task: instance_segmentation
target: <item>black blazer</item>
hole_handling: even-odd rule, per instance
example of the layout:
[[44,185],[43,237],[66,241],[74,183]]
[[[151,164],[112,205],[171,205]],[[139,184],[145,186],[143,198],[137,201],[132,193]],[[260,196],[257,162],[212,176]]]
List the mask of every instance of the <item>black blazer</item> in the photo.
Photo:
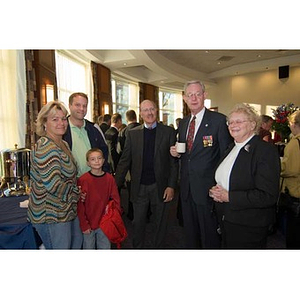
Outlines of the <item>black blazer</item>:
[[120,155],[117,150],[118,140],[119,130],[114,127],[111,126],[105,133],[105,138],[108,146],[109,154],[108,161],[112,169],[113,173],[115,173],[120,157]]
[[[175,130],[172,128],[159,123],[157,122],[155,143],[154,164],[155,177],[158,189],[159,198],[163,201],[163,193],[167,187],[171,187],[175,189],[178,176],[178,160],[170,155],[170,147],[175,144]],[[125,143],[125,146],[118,164],[115,177],[118,187],[121,187],[125,179],[127,171],[130,170],[131,178],[131,201],[135,202],[137,198],[139,190],[142,171],[144,135],[144,125],[140,125],[128,131]]]
[[[265,142],[256,135],[241,149],[234,164],[230,175],[229,192],[229,203],[216,203],[216,207],[218,214],[223,216],[222,219],[236,224],[259,227],[260,226],[270,226],[275,220],[275,206],[278,198],[280,181],[280,160],[277,148],[273,144]],[[222,160],[226,157],[233,147],[234,143],[228,150]]]
[[[182,201],[187,201],[188,195],[190,190],[194,202],[201,205],[212,205],[212,201],[208,194],[209,189],[215,184],[214,179],[214,175],[215,169],[222,156],[230,143],[232,143],[232,139],[229,133],[226,123],[226,116],[217,112],[206,109],[201,123],[195,137],[192,149],[190,154],[186,153],[181,155],[180,187],[181,197]],[[178,130],[178,136],[179,142],[186,142],[186,138],[190,117],[190,116],[184,118],[180,122]],[[212,141],[212,146],[205,147],[205,141],[206,137],[211,137]]]

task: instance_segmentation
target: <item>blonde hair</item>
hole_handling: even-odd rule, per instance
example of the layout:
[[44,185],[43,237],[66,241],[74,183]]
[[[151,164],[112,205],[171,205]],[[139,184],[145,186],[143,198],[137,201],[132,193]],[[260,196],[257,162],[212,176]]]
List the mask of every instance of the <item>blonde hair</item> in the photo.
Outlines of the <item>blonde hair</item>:
[[234,113],[242,113],[246,115],[251,122],[255,122],[256,126],[255,124],[254,133],[257,134],[258,134],[260,129],[261,123],[261,118],[253,107],[246,103],[238,103],[240,104],[236,104],[230,112],[228,116],[228,119],[230,119],[231,115]]
[[37,135],[41,136],[45,136],[46,135],[45,124],[49,115],[53,115],[55,114],[57,110],[61,110],[64,114],[66,117],[68,113],[68,112],[64,104],[60,101],[55,100],[47,103],[47,104],[43,106],[38,114],[36,122],[36,131]]
[[298,110],[292,113],[292,114],[288,116],[288,121],[291,123],[300,127],[300,110]]

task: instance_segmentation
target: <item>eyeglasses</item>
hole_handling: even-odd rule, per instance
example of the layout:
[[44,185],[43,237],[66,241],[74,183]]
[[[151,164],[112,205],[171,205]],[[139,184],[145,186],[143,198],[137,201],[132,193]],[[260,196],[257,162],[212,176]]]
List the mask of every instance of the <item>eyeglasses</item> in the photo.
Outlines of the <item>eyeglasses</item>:
[[199,92],[195,93],[189,93],[186,95],[189,99],[193,97],[194,95],[196,98],[200,98],[203,94],[203,92]]
[[141,111],[147,113],[156,111],[155,110],[155,108],[151,107],[153,108],[141,109]]
[[236,124],[237,125],[241,125],[242,123],[249,122],[249,120],[236,120],[232,121],[233,120],[229,121],[226,122],[227,126],[230,126]]

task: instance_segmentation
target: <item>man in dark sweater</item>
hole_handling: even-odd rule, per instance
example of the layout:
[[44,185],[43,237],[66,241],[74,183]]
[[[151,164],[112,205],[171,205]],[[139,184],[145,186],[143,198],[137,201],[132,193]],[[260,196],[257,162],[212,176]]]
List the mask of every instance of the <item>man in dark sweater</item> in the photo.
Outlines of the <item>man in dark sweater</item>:
[[115,177],[118,187],[123,185],[127,173],[130,168],[131,174],[131,200],[133,204],[134,211],[133,230],[133,248],[145,248],[144,241],[148,208],[150,204],[152,214],[151,218],[155,227],[153,234],[153,240],[149,248],[164,248],[163,244],[167,226],[167,222],[170,204],[174,197],[174,190],[176,186],[178,171],[178,163],[176,159],[171,156],[169,150],[171,145],[175,145],[175,130],[169,126],[166,126],[157,122],[157,108],[154,102],[145,99],[140,106],[140,113],[145,123],[128,131],[123,152],[118,165]]

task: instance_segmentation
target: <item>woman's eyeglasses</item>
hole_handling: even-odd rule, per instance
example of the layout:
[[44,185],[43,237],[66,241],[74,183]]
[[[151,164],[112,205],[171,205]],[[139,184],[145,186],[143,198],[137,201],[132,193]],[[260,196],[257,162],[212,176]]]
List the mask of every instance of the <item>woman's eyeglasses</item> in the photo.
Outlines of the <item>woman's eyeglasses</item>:
[[227,126],[236,125],[241,125],[242,123],[249,122],[249,120],[230,120],[226,122]]

